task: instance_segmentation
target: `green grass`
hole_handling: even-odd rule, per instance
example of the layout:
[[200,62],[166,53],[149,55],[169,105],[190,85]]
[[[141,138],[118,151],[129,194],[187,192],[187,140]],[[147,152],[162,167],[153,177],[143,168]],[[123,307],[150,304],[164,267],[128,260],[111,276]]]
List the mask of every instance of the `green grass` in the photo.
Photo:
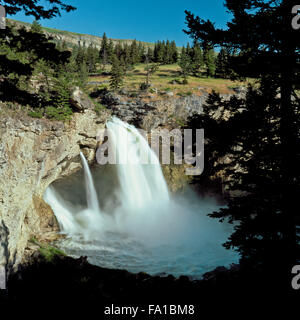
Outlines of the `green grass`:
[[31,238],[29,241],[34,244],[38,246],[39,246],[38,252],[44,257],[46,261],[51,262],[54,258],[56,256],[66,256],[66,254],[61,250],[55,247],[48,244],[43,244],[39,242],[36,238]]
[[46,261],[51,262],[54,258],[56,256],[66,256],[66,254],[61,250],[57,248],[53,247],[49,245],[50,246],[41,247],[39,250],[40,254],[44,257]]
[[[172,91],[179,96],[185,96],[193,94],[199,95],[203,94],[202,90],[209,92],[213,90],[223,94],[228,93],[232,93],[235,87],[248,84],[246,82],[233,81],[226,79],[221,79],[201,77],[196,77],[192,76],[188,77],[188,83],[183,85],[179,66],[175,64],[172,65],[166,65],[160,66],[159,70],[150,78],[150,82],[154,88],[155,88],[160,92]],[[146,75],[145,66],[144,64],[137,64],[133,70],[128,72],[124,82],[124,87],[129,90],[137,90],[140,86],[141,83],[145,82]],[[110,76],[108,75],[102,75],[104,76],[93,77],[89,80],[94,81],[100,81],[109,80]],[[110,69],[109,65],[106,69],[108,73]],[[151,92],[150,88],[149,92]]]
[[95,104],[95,108],[94,109],[95,111],[98,116],[100,115],[102,111],[106,109],[106,107],[99,103],[95,101],[92,102]]

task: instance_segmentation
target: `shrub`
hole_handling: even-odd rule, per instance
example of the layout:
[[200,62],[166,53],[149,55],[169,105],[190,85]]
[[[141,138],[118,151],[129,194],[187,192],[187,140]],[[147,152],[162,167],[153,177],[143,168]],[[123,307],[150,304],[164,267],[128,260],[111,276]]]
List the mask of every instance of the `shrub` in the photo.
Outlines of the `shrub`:
[[182,84],[182,81],[179,79],[174,79],[169,82],[171,84]]
[[100,115],[102,110],[106,109],[106,107],[99,103],[96,103],[95,106],[94,111],[95,109],[95,111],[98,116]]
[[66,255],[63,251],[59,249],[48,245],[49,246],[43,246],[39,248],[39,251],[42,256],[47,260],[45,261],[51,262],[55,256],[66,256]]
[[148,85],[144,82],[140,84],[140,90],[144,91],[148,89],[150,86]]
[[43,113],[40,111],[31,111],[29,113],[28,111],[28,115],[31,117],[36,118],[41,118],[43,117]]
[[70,120],[71,117],[73,113],[72,109],[68,106],[58,107],[58,108],[50,106],[48,107],[46,107],[45,113],[48,118],[50,119],[62,121]]

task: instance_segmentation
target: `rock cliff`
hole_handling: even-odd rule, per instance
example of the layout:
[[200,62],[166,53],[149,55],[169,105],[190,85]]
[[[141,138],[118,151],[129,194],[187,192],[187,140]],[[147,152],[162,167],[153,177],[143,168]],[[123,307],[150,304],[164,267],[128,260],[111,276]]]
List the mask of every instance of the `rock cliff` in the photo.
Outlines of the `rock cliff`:
[[22,258],[28,239],[33,236],[38,237],[52,237],[56,227],[56,221],[51,210],[42,198],[46,189],[52,182],[77,170],[81,167],[79,156],[80,149],[84,152],[90,162],[93,158],[99,140],[98,133],[104,126],[108,114],[104,113],[100,118],[93,110],[86,110],[82,113],[75,113],[70,123],[55,122],[44,119],[34,119],[27,117],[2,117],[0,121],[0,178],[1,182],[0,193],[0,264],[6,264],[9,269],[18,265]]

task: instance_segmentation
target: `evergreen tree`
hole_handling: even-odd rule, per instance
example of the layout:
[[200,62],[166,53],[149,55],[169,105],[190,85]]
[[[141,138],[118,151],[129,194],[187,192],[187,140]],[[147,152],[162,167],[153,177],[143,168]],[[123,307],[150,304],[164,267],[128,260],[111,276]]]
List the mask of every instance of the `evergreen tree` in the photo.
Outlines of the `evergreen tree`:
[[131,59],[133,64],[135,64],[139,62],[139,51],[138,47],[137,42],[138,41],[134,40],[131,45],[130,47]]
[[83,70],[86,74],[87,70],[87,64],[85,48],[79,42],[76,54],[77,53],[75,57],[75,61],[76,71],[78,72],[82,72]]
[[97,70],[97,65],[96,67],[97,61],[97,50],[91,43],[87,49],[86,54],[86,59],[87,69],[88,73],[95,73]]
[[147,91],[150,85],[150,79],[153,74],[158,71],[159,67],[159,64],[155,63],[151,63],[150,57],[147,54],[146,56],[145,62],[146,64],[145,70],[146,72],[146,79],[145,83],[142,83],[141,88],[142,89],[146,91]]
[[[115,46],[114,50],[114,54],[116,55],[118,59],[120,59],[123,51],[123,49],[122,45],[120,41],[118,41],[118,42]],[[130,50],[131,59],[132,61],[132,54]]]
[[214,52],[213,48],[210,46],[206,44],[205,43],[203,53],[203,57],[206,69],[206,75],[209,77],[213,77],[215,74],[216,66]]
[[226,79],[228,76],[228,56],[226,51],[225,48],[222,48],[219,53],[217,58],[216,65],[216,76],[222,78]]
[[36,33],[40,33],[44,32],[42,31],[42,27],[36,20],[34,21],[33,22],[31,26],[30,31]]
[[171,46],[169,41],[168,39],[164,45],[164,52],[163,63],[166,64],[171,64],[172,62],[172,53]]
[[178,58],[178,54],[177,47],[175,41],[172,41],[170,45],[171,47],[171,63],[177,63]]
[[109,58],[108,45],[108,41],[105,31],[102,37],[102,40],[99,55],[100,61],[103,67],[103,69],[104,71],[106,66],[109,62]]
[[163,63],[164,51],[163,45],[159,40],[156,44],[155,42],[154,55],[154,61],[158,63]]
[[187,43],[186,52],[186,54],[190,56],[192,59],[193,53],[193,49],[191,48],[189,43]]
[[35,17],[36,20],[42,19],[50,19],[57,16],[61,16],[61,11],[65,11],[67,12],[74,11],[76,8],[72,6],[64,4],[61,0],[52,0],[47,2],[46,5],[44,1],[38,0],[1,0],[0,4],[5,6],[6,11],[7,15],[14,15],[22,10],[28,17],[30,15]]
[[179,63],[179,65],[181,69],[181,73],[183,77],[185,82],[186,82],[189,75],[192,70],[192,61],[190,56],[187,52],[187,51],[183,46],[181,55],[178,65]]
[[194,75],[194,76],[198,76],[198,74],[203,66],[203,55],[199,44],[197,43],[195,43],[192,50],[192,71]]
[[145,46],[141,43],[143,42],[139,42],[138,47],[138,62],[142,62],[142,59],[145,53]]
[[122,85],[123,84],[124,72],[122,69],[122,67],[118,58],[115,54],[112,57],[112,65],[111,74],[110,85],[111,89],[115,91],[119,89]]
[[150,47],[149,46],[145,54],[143,55],[142,60],[145,63],[147,63],[148,60],[148,64],[149,63],[154,61],[154,52],[152,48]]
[[53,83],[53,90],[55,91],[55,95],[54,100],[52,97],[51,104],[45,107],[45,112],[48,118],[52,118],[56,120],[66,121],[70,119],[73,112],[72,111],[70,104],[71,93],[70,92],[70,85],[72,82],[72,76],[68,71],[63,68],[59,68],[52,81]]
[[121,65],[123,65],[124,69],[125,76],[127,73],[127,71],[131,70],[133,68],[133,64],[130,47],[125,43],[122,50],[121,59]]
[[[265,270],[265,282],[269,274],[273,282],[275,273],[277,286],[284,285],[290,290],[291,269],[299,260],[299,238],[297,243],[296,226],[299,222],[299,213],[296,209],[299,191],[299,123],[299,99],[295,93],[299,80],[297,74],[300,64],[299,60],[300,40],[296,31],[291,26],[292,15],[290,10],[297,1],[262,1],[248,0],[238,1],[226,0],[226,8],[235,16],[226,30],[216,30],[212,22],[203,20],[187,12],[188,33],[195,39],[218,46],[223,45],[237,49],[239,54],[230,58],[230,66],[240,77],[251,76],[260,79],[259,89],[249,89],[246,98],[241,101],[234,97],[227,103],[214,95],[208,106],[212,108],[224,107],[232,115],[229,121],[220,118],[215,121],[205,118],[206,135],[213,145],[212,147],[221,157],[229,153],[233,156],[231,165],[223,164],[221,170],[227,169],[231,177],[230,189],[244,191],[234,198],[228,198],[228,208],[221,210],[213,216],[223,219],[227,217],[233,221],[238,221],[234,232],[226,243],[226,247],[234,247],[240,252],[243,264]],[[197,128],[202,124],[197,121]]]
[[108,62],[111,63],[111,59],[114,52],[114,44],[111,38],[108,43],[107,50],[107,52]]

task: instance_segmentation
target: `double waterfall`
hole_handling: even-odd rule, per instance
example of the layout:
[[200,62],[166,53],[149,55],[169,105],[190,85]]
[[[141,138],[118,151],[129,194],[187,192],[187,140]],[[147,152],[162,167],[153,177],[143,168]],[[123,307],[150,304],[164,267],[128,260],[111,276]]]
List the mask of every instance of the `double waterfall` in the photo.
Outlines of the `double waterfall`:
[[[214,199],[201,199],[190,190],[170,198],[166,182],[158,158],[149,146],[147,141],[136,128],[114,117],[107,124],[107,132],[116,164],[96,165],[90,170],[88,163],[83,154],[80,153],[83,171],[61,180],[49,187],[44,196],[45,201],[51,206],[58,220],[62,232],[67,237],[56,244],[68,254],[76,257],[87,256],[90,263],[104,267],[116,269],[125,269],[132,272],[146,272],[153,275],[172,274],[176,276],[185,275],[195,278],[201,278],[202,274],[220,265],[227,265],[238,260],[234,251],[225,250],[222,245],[227,239],[232,230],[232,226],[207,217],[208,213],[218,210],[218,205]],[[145,158],[151,159],[151,164],[143,164]]]
[[[133,213],[138,214],[137,211],[142,210],[155,202],[157,204],[163,204],[169,201],[169,195],[167,185],[163,175],[159,161],[157,156],[151,148],[146,140],[135,127],[126,123],[115,117],[107,123],[108,134],[115,154],[114,155],[119,161],[123,156],[123,162],[116,164],[116,168],[120,187],[118,191],[119,202],[121,206],[118,210],[127,213]],[[56,191],[52,187],[48,188],[45,194],[44,199],[53,209],[63,232],[70,234],[83,232],[86,236],[91,231],[97,229],[101,230],[109,218],[107,214],[101,210],[93,178],[87,161],[81,151],[80,155],[83,166],[85,182],[87,209],[73,215],[64,205]],[[142,159],[145,155],[151,159],[151,165],[143,164]],[[125,160],[124,155],[127,155]]]

